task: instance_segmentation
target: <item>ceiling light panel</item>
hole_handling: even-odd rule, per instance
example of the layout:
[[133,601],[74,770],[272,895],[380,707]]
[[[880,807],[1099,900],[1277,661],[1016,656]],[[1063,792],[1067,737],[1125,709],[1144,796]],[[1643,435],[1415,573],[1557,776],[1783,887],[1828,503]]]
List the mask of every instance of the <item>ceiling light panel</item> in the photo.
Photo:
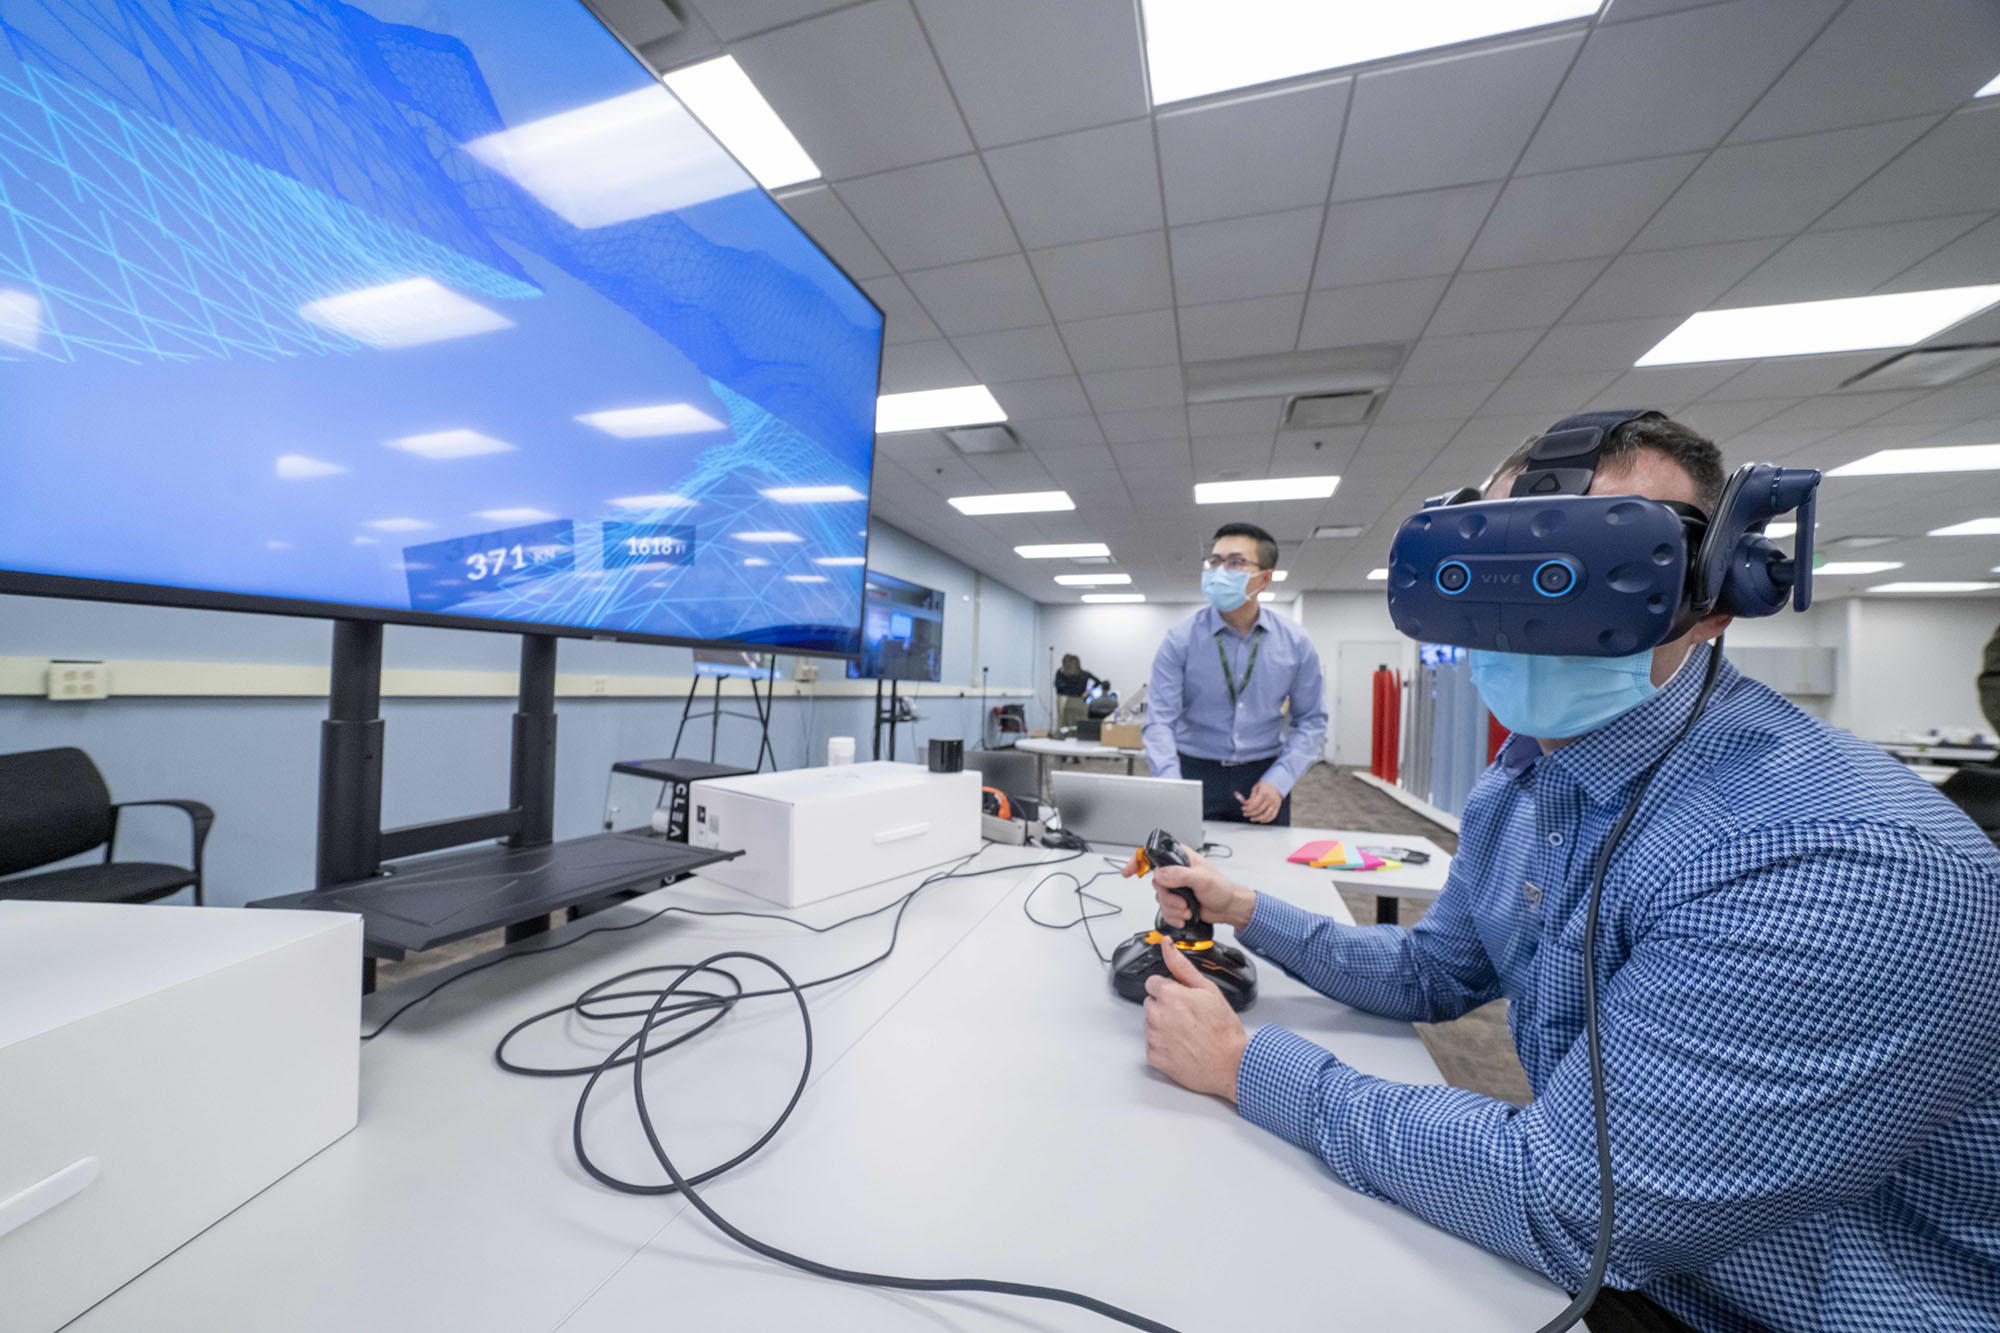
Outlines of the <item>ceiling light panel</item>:
[[2000,469],[2000,444],[1924,447],[1883,450],[1832,469],[1825,475],[1835,477],[1979,471]]
[[1118,603],[1140,603],[1146,600],[1144,594],[1134,593],[1094,593],[1082,595],[1081,601],[1085,603],[1097,604]]
[[576,420],[619,438],[634,439],[700,433],[724,429],[724,423],[688,403],[669,403],[629,408],[605,410],[577,415]]
[[1330,498],[1340,482],[1339,476],[1310,476],[1305,477],[1252,479],[1198,483],[1193,490],[1196,504],[1243,503]]
[[1981,88],[1974,96],[1978,99],[1995,96],[2000,96],[2000,75],[1996,75],[1994,79]]
[[1638,367],[1809,355],[1905,346],[1923,340],[2000,301],[2000,284],[1700,312],[1693,315],[1634,364]]
[[[300,306],[302,317],[380,350],[395,350],[515,327],[510,319],[447,288],[426,276],[329,296]],[[18,344],[23,340],[18,334],[5,340]]]
[[1239,0],[1221,9],[1208,0],[1142,0],[1150,83],[1156,105],[1473,40],[1512,31],[1591,16],[1600,8],[1600,0],[1405,0],[1401,4],[1345,5],[1319,0]]
[[1130,585],[1131,575],[1123,573],[1103,573],[1101,574],[1075,574],[1054,576],[1054,582],[1060,585],[1070,587],[1086,587]]
[[1018,556],[1027,559],[1074,559],[1094,557],[1107,559],[1111,556],[1108,546],[1102,543],[1077,543],[1018,545],[1014,548]]
[[1007,415],[984,384],[882,395],[878,399],[876,431],[883,434],[1005,422]]
[[1871,593],[1972,593],[2000,588],[2000,583],[1971,581],[1957,582],[1920,582],[1894,582],[1871,587],[1867,591]]
[[1385,567],[1378,567],[1369,571],[1366,577],[1370,581],[1387,581],[1389,570]]
[[777,487],[760,490],[760,494],[775,502],[789,504],[813,504],[866,501],[867,496],[849,485],[830,485]]
[[1075,504],[1067,492],[1057,491],[1029,492],[953,497],[947,502],[961,513],[970,516],[978,516],[1074,510]]
[[820,178],[819,168],[732,56],[726,55],[670,72],[663,77],[668,87],[768,191]]
[[434,460],[452,460],[494,453],[514,451],[514,446],[470,429],[454,429],[408,436],[386,442],[387,447]]
[[1860,576],[1885,572],[1903,567],[1903,562],[1891,561],[1856,561],[1852,562],[1829,562],[1813,570],[1814,577],[1831,576]]
[[1929,531],[1928,535],[1935,537],[2000,535],[2000,517],[1982,517],[1935,529]]

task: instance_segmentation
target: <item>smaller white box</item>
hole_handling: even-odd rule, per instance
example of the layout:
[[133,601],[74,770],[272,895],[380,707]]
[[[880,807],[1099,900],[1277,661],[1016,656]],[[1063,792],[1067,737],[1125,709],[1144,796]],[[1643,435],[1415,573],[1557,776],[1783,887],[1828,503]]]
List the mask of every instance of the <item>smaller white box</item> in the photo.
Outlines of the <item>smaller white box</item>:
[[981,847],[980,779],[978,773],[933,774],[922,765],[875,762],[704,780],[692,784],[690,843],[705,848],[742,850],[743,856],[703,868],[701,876],[789,907],[809,903],[970,855]]
[[61,1326],[265,1188],[356,1125],[358,1085],[361,918],[333,913],[0,900],[0,1333],[46,1333]]

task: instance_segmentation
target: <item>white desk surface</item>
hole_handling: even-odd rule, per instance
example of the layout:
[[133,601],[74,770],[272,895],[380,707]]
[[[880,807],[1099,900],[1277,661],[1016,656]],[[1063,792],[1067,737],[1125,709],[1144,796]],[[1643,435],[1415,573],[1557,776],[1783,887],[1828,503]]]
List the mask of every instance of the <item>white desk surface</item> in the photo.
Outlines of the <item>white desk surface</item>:
[[[1234,880],[1252,888],[1270,887],[1282,895],[1306,901],[1314,886],[1330,882],[1385,897],[1435,898],[1444,886],[1452,856],[1429,839],[1411,835],[1299,827],[1285,828],[1251,824],[1211,823],[1206,826],[1209,840],[1231,847],[1233,858],[1216,862]],[[1430,860],[1422,865],[1406,865],[1403,869],[1374,871],[1319,869],[1287,862],[1286,858],[1307,842],[1336,838],[1349,846],[1395,846],[1430,852]]]
[[1062,757],[1125,757],[1143,755],[1143,748],[1122,748],[1075,738],[1029,738],[1018,739],[1013,747],[1025,753]]
[[[762,1238],[826,1261],[891,1273],[998,1277],[1073,1287],[1190,1331],[1321,1326],[1515,1331],[1539,1326],[1565,1299],[1546,1281],[1342,1186],[1311,1157],[1239,1119],[1227,1105],[1179,1090],[1144,1066],[1140,1010],[1114,996],[1081,931],[1040,930],[1022,916],[1022,899],[1046,870],[936,884],[910,906],[898,951],[882,966],[814,994],[814,1078],[792,1120],[761,1154],[703,1191],[726,1216]],[[828,974],[877,953],[888,935],[887,915],[819,937],[776,922],[676,917],[479,973],[418,1007],[363,1050],[361,1126],[73,1323],[73,1333],[172,1327],[224,1332],[481,1329],[483,1333],[606,1333],[640,1328],[1001,1330],[1114,1328],[1078,1310],[1001,1297],[917,1297],[821,1282],[735,1249],[678,1199],[616,1195],[584,1177],[570,1153],[571,1113],[582,1080],[516,1078],[493,1065],[492,1045],[514,1022],[623,970],[741,947],[769,953],[801,979]],[[704,1167],[753,1140],[789,1094],[802,1041],[791,1000],[759,1001],[647,1069],[656,1124],[679,1164]],[[1315,997],[1273,967],[1260,966],[1261,997],[1247,1019],[1291,1025],[1370,1074],[1407,1081],[1439,1081],[1413,1029]],[[617,1075],[586,1116],[586,1137],[599,1163],[627,1177],[658,1178]],[[1324,873],[1266,864],[1239,839],[1236,870],[1312,909],[1347,916]],[[572,1021],[552,1024],[515,1049],[515,1056],[584,1064],[609,1047],[607,1032]],[[1199,1251],[1199,1226],[1222,1221],[1246,1271],[1203,1279],[1162,1258]],[[1145,885],[1106,878],[1091,888],[1125,906],[1125,916],[1095,923],[1104,949],[1151,921]],[[616,910],[624,918],[669,903],[765,907],[697,878]],[[799,918],[822,924],[893,899],[908,880],[797,909]],[[1062,920],[1076,903],[1058,881],[1036,899],[1037,915]],[[370,1025],[435,976],[369,998]],[[1047,861],[1056,854],[989,847],[975,865]]]

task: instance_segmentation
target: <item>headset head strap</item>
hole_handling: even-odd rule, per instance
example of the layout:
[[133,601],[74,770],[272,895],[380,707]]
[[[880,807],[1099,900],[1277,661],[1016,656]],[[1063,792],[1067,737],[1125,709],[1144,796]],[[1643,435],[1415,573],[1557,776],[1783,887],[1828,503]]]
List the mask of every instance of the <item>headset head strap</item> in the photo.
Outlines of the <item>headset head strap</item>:
[[1612,432],[1632,421],[1663,417],[1660,412],[1649,410],[1616,410],[1577,414],[1558,421],[1531,444],[1525,468],[1513,484],[1509,494],[1514,498],[1588,494],[1605,444]]

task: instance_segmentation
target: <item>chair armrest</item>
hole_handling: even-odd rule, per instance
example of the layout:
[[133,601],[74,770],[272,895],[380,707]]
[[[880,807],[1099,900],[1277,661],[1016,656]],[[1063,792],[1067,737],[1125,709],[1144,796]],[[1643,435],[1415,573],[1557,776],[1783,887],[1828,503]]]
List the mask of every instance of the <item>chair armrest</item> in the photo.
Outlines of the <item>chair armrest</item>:
[[[180,809],[190,817],[192,828],[192,869],[198,878],[202,875],[204,846],[215,817],[213,809],[200,801],[182,799],[157,799],[117,803],[112,806],[114,838],[118,813],[124,809],[147,806],[160,806]],[[107,845],[107,862],[112,848]]]

